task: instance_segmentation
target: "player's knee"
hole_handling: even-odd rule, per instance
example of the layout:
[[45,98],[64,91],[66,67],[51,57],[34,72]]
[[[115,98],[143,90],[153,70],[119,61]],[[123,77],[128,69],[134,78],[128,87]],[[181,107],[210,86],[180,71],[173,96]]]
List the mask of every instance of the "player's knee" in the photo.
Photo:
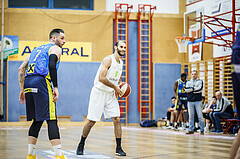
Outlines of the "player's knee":
[[59,129],[57,124],[57,120],[49,120],[47,121],[48,127],[48,132],[49,140],[58,139],[60,139]]
[[112,119],[114,124],[120,124],[120,118],[118,117],[113,117]]
[[87,124],[89,127],[93,127],[95,125],[96,121],[89,120]]
[[38,138],[39,132],[41,128],[43,121],[33,121],[33,122],[29,130],[28,135],[30,136],[34,136],[32,137]]
[[219,114],[218,112],[214,112],[213,115],[214,118],[220,115]]

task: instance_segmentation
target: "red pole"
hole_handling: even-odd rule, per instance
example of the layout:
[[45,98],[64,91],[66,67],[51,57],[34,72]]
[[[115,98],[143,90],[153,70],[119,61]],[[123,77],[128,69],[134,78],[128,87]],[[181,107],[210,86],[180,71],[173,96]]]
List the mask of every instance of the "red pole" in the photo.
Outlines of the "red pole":
[[140,100],[140,93],[141,89],[139,88],[141,87],[140,82],[141,78],[140,69],[140,64],[141,60],[139,59],[141,59],[140,54],[140,50],[141,52],[140,47],[141,43],[140,42],[140,38],[141,38],[140,34],[141,24],[140,25],[141,21],[140,16],[141,16],[140,7],[140,3],[138,6],[138,111],[140,111],[140,103],[141,105]]
[[[129,82],[129,39],[130,38],[126,37],[127,41],[127,60],[126,58],[127,62],[127,69],[126,73],[127,75],[127,79],[126,80],[128,84]],[[127,9],[127,17],[126,22],[127,26],[126,30],[127,30],[126,34],[127,32],[126,36],[128,36],[129,30],[129,15],[130,13],[128,11],[128,6]],[[128,112],[129,108],[129,98],[125,99],[127,100],[127,111],[125,112]]]
[[117,19],[118,21],[117,16],[118,12],[117,7],[117,2],[115,5],[115,44],[117,41]]
[[235,0],[232,0],[232,24],[233,32],[232,30],[233,34],[232,38],[233,44],[235,40],[235,25],[236,21],[235,16]]

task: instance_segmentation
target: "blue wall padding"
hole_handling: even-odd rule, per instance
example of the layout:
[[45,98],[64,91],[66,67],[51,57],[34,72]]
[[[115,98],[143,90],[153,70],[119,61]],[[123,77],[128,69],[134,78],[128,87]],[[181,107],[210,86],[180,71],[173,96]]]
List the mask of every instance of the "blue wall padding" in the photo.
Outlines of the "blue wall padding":
[[[19,121],[19,115],[23,115],[25,114],[25,105],[20,104],[19,100],[18,102],[19,97],[20,87],[19,88],[18,77],[18,69],[22,62],[23,61],[9,61],[8,68],[8,105],[8,121]],[[24,114],[22,114],[23,112]]]
[[[87,115],[88,105],[91,88],[92,88],[95,75],[100,64],[101,63],[90,62],[92,63],[82,62],[61,62],[58,73],[59,89],[60,94],[59,99],[57,102],[57,115],[72,115],[72,121],[82,121],[84,115]],[[155,115],[156,119],[167,116],[166,115],[167,108],[171,105],[170,99],[173,95],[173,89],[175,80],[180,77],[181,69],[180,64],[162,64],[156,63],[155,66],[155,107]],[[19,96],[18,72],[18,68],[21,64],[21,61],[9,61],[9,65],[8,102],[8,117],[9,121],[19,121],[19,115],[25,115],[25,105],[20,104],[18,100]],[[137,42],[133,40],[130,40],[131,46],[134,46],[129,48],[129,63],[130,67],[129,78],[132,91],[131,95],[129,97],[129,102],[128,123],[139,123],[139,115],[137,101],[138,97],[137,95],[138,91],[137,64]]]
[[138,31],[137,33],[138,27],[138,23],[135,21],[130,21],[129,24],[129,83],[131,87],[131,94],[129,97],[129,106],[128,119],[128,123],[139,123],[139,118],[138,105],[137,100],[138,102],[138,59]]
[[155,119],[160,119],[158,118],[166,117],[167,109],[169,107],[172,105],[171,101],[171,97],[174,96],[174,86],[175,82],[181,75],[181,64],[169,64],[155,63],[154,68],[155,66],[155,89],[154,87],[155,91]]

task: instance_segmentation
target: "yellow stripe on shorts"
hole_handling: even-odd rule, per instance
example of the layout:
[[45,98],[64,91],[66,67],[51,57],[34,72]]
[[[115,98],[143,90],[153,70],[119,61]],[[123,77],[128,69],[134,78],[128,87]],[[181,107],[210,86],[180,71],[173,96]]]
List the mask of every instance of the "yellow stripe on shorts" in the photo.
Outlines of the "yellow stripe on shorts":
[[56,120],[55,105],[55,103],[53,101],[53,96],[51,84],[47,78],[46,81],[48,90],[49,98],[49,110],[50,120]]
[[175,101],[175,105],[174,109],[177,110],[175,109],[179,109],[178,100],[178,96],[177,96]]
[[31,89],[32,88],[26,88],[25,90],[24,88],[24,93],[27,93],[32,92]]

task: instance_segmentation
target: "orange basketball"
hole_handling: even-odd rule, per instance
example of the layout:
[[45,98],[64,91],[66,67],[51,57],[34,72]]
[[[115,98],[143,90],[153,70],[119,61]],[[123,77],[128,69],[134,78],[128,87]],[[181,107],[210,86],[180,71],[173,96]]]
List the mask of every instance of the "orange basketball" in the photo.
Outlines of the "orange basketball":
[[129,84],[124,82],[122,82],[119,87],[120,87],[120,88],[123,93],[123,95],[121,96],[118,97],[124,98],[129,96],[131,92],[131,88]]

